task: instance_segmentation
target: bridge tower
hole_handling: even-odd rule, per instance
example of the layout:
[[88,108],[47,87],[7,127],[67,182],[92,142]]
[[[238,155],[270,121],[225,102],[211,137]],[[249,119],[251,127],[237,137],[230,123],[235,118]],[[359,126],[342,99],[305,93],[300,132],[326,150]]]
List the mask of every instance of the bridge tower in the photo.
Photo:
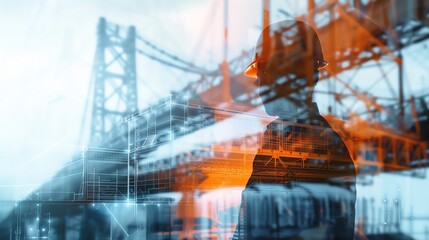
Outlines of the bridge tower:
[[121,123],[122,118],[138,110],[137,97],[136,68],[136,31],[134,26],[129,27],[124,34],[119,26],[108,23],[104,18],[100,18],[97,30],[97,45],[93,69],[93,81],[94,85],[93,92],[92,111],[89,144],[90,147],[126,148],[126,139],[120,135],[125,132],[126,124]]

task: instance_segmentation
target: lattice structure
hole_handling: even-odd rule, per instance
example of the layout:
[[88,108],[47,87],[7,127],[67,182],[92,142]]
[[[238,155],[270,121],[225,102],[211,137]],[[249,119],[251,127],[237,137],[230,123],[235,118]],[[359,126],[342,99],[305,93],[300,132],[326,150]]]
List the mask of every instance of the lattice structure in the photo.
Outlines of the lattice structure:
[[388,172],[395,171],[417,177],[426,177],[426,172],[424,168],[427,166],[427,151],[427,143],[419,139],[419,137],[413,134],[404,135],[404,133],[399,131],[395,131],[380,124],[370,124],[364,120],[355,119],[354,121],[345,122],[337,119],[331,116],[326,116],[336,131],[340,133],[345,140],[351,154],[356,163],[360,173],[375,174],[384,171]]
[[120,133],[124,132],[120,119],[125,116],[137,111],[137,94],[136,71],[136,50],[135,45],[136,33],[134,27],[128,27],[125,37],[117,25],[110,24],[103,18],[101,18],[98,25],[97,40],[97,47],[93,70],[94,86],[90,140],[90,147],[121,147],[126,148],[126,139]]

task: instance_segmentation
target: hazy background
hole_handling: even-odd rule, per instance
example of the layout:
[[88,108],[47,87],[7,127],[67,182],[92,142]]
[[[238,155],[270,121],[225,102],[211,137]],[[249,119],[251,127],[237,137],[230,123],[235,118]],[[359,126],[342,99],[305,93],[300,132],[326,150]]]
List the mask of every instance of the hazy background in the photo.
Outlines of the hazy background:
[[[125,26],[135,25],[139,34],[166,51],[210,70],[217,69],[223,58],[223,1],[213,0],[190,1],[186,0],[126,0],[122,1],[104,0],[78,1],[74,0],[24,0],[0,2],[0,90],[0,200],[19,200],[56,172],[69,159],[70,153],[80,148],[78,141],[82,121],[90,121],[84,113],[84,107],[87,100],[96,43],[96,27],[99,17],[106,17],[107,21]],[[419,179],[388,174],[382,174],[373,178],[373,185],[358,188],[359,197],[372,197],[382,206],[385,197],[391,202],[400,194],[405,216],[411,216],[412,208],[414,215],[429,216],[429,211],[426,200],[429,196],[428,179]],[[178,90],[191,81],[196,80],[198,76],[167,67],[142,56],[138,56],[139,109],[143,108],[173,90]],[[229,60],[239,55],[242,51],[252,49],[261,30],[262,0],[230,0],[229,5],[229,29],[228,56]],[[429,92],[427,81],[429,66],[427,42],[404,50],[405,64],[405,95]],[[278,9],[285,9],[293,15],[306,10],[305,0],[271,0],[271,23],[287,18]],[[429,224],[426,220],[416,231],[422,232]],[[372,76],[368,74],[361,76],[363,83]],[[408,221],[404,219],[405,230],[409,230]],[[323,100],[320,104],[322,110],[327,108]],[[391,75],[395,82],[397,72],[393,71]]]

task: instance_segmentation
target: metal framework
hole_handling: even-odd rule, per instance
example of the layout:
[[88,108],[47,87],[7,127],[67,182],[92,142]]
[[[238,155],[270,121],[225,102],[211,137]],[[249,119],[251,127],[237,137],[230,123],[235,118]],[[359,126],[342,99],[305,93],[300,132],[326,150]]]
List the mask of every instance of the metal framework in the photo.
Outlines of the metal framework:
[[135,45],[136,33],[134,26],[127,29],[126,36],[122,36],[120,26],[109,24],[103,17],[99,21],[97,31],[97,48],[94,63],[93,75],[94,79],[93,100],[92,115],[90,137],[90,146],[95,147],[109,147],[113,146],[118,147],[126,147],[125,143],[125,138],[117,138],[119,133],[124,132],[121,120],[124,116],[129,115],[138,110],[137,98],[136,65],[136,49]]

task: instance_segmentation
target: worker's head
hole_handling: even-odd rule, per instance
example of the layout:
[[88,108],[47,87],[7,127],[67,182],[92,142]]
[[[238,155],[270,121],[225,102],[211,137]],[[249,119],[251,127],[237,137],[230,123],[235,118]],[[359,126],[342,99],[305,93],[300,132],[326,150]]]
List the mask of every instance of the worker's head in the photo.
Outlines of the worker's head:
[[268,26],[264,29],[259,38],[255,50],[254,59],[245,71],[245,75],[258,79],[258,83],[259,93],[262,99],[268,114],[275,115],[279,107],[285,110],[284,106],[278,106],[276,105],[295,104],[297,108],[304,108],[306,103],[311,102],[313,90],[319,78],[319,70],[327,66],[328,63],[324,60],[321,45],[316,32],[308,25],[300,21],[290,20],[286,20]]

